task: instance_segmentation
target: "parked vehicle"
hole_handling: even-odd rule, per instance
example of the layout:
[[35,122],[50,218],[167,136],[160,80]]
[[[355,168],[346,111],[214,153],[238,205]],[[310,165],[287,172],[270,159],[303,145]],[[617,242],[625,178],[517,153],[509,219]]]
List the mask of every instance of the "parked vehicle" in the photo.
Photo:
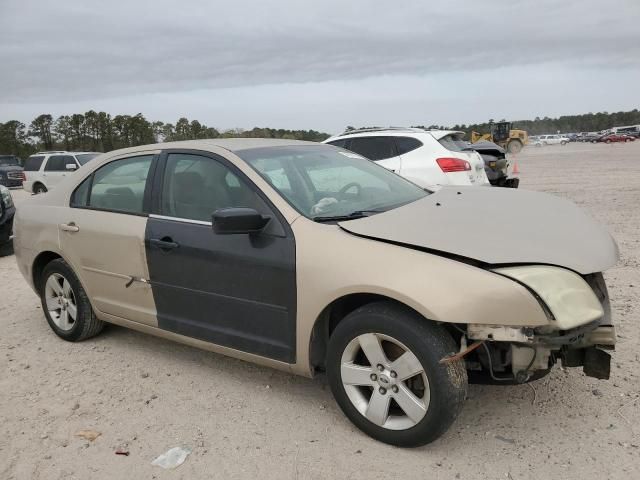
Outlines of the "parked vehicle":
[[44,193],[52,189],[68,175],[100,154],[97,152],[78,152],[52,151],[50,152],[40,152],[31,156],[26,159],[24,167],[24,178],[23,187],[27,192],[37,194]]
[[106,321],[308,377],[325,370],[338,405],[356,426],[380,441],[404,447],[429,443],[444,433],[460,412],[467,389],[467,373],[503,382],[524,382],[545,374],[558,359],[566,366],[582,366],[586,375],[608,379],[610,356],[601,348],[612,348],[616,339],[602,272],[618,262],[618,249],[610,234],[573,203],[548,194],[500,188],[444,187],[432,194],[357,154],[330,145],[275,139],[214,139],[134,147],[105,154],[59,184],[52,192],[24,200],[15,218],[15,249],[19,270],[40,297],[45,318],[58,337],[75,342],[97,335]]
[[580,137],[580,141],[583,142],[591,142],[596,143],[594,142],[602,136],[602,134],[595,132],[583,132]]
[[541,135],[537,137],[534,146],[557,145],[565,145],[570,142],[569,138],[563,135]]
[[484,162],[478,153],[473,150],[463,138],[465,132],[437,130],[426,130],[418,128],[374,128],[349,131],[330,138],[322,142],[349,150],[365,157],[423,187],[442,185],[490,185],[484,170]]
[[6,249],[12,238],[13,228],[13,223],[15,212],[15,208],[11,193],[7,187],[0,185],[0,256],[6,255]]
[[512,172],[511,162],[506,157],[506,150],[492,142],[483,141],[475,143],[469,145],[482,156],[485,166],[485,172],[492,186],[511,188],[517,188],[519,184],[519,178],[515,177],[510,177],[510,172]]
[[595,143],[599,142],[602,143],[609,143],[626,142],[630,142],[635,141],[635,137],[629,135],[612,133],[601,136],[592,142]]
[[0,155],[0,185],[3,185],[7,187],[17,187],[22,186],[23,178],[23,169],[19,157],[12,155]]
[[632,137],[636,138],[640,137],[640,125],[634,125],[630,126],[615,127],[611,129],[611,133],[627,135],[634,136]]

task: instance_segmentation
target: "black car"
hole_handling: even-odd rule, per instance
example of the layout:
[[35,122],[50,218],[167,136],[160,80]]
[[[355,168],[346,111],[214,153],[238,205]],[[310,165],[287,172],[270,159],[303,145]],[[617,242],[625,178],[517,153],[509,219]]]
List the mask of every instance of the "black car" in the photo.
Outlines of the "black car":
[[0,185],[3,185],[7,187],[21,187],[24,178],[23,171],[20,160],[17,156],[11,155],[0,155]]
[[11,194],[8,188],[0,185],[0,256],[6,255],[6,247],[10,242],[13,232],[13,221],[15,213],[15,208]]

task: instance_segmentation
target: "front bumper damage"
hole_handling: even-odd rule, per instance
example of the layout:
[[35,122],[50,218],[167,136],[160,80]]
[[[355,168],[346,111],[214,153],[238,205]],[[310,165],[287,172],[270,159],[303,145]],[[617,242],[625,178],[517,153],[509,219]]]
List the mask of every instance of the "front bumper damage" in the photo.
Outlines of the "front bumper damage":
[[477,353],[465,357],[469,371],[479,370],[487,372],[493,380],[509,379],[522,383],[536,376],[536,372],[547,371],[559,361],[563,367],[582,367],[585,375],[600,379],[608,379],[610,375],[610,366],[611,356],[606,350],[615,350],[616,336],[615,328],[612,322],[609,300],[602,274],[584,275],[585,281],[591,286],[602,307],[603,314],[601,318],[568,330],[560,330],[549,327],[530,328],[526,327],[512,327],[500,325],[468,325],[463,340],[466,346],[467,341],[473,341],[475,346],[483,346],[473,350]]

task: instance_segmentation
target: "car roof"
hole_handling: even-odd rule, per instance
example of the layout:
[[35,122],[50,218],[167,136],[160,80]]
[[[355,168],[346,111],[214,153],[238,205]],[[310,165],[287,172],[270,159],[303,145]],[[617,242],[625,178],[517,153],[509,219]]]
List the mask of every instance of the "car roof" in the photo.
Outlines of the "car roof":
[[178,149],[207,150],[214,147],[222,148],[234,153],[255,148],[312,145],[318,146],[323,144],[317,142],[283,139],[247,138],[223,138],[219,139],[190,140],[160,143],[137,146],[108,152],[109,156],[119,155],[147,150]]
[[455,134],[464,135],[466,132],[451,130],[438,130],[434,129],[430,130],[419,128],[405,127],[391,127],[387,128],[375,128],[355,130],[350,131],[337,135],[331,137],[324,142],[331,141],[338,139],[356,137],[377,136],[381,135],[390,136],[422,136],[429,135],[438,140],[448,135]]

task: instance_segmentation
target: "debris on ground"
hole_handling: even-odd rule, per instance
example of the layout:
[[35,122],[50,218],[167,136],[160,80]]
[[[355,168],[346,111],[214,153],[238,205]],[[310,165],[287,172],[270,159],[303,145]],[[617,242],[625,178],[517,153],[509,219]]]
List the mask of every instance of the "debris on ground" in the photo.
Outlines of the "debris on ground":
[[101,433],[93,430],[83,430],[76,432],[75,435],[91,442],[92,442],[101,435]]
[[129,456],[130,454],[131,453],[127,450],[122,449],[118,449],[115,451],[115,455]]
[[191,453],[191,449],[179,447],[174,447],[159,456],[151,462],[152,465],[160,467],[166,469],[172,469],[176,468],[186,461],[187,456]]

